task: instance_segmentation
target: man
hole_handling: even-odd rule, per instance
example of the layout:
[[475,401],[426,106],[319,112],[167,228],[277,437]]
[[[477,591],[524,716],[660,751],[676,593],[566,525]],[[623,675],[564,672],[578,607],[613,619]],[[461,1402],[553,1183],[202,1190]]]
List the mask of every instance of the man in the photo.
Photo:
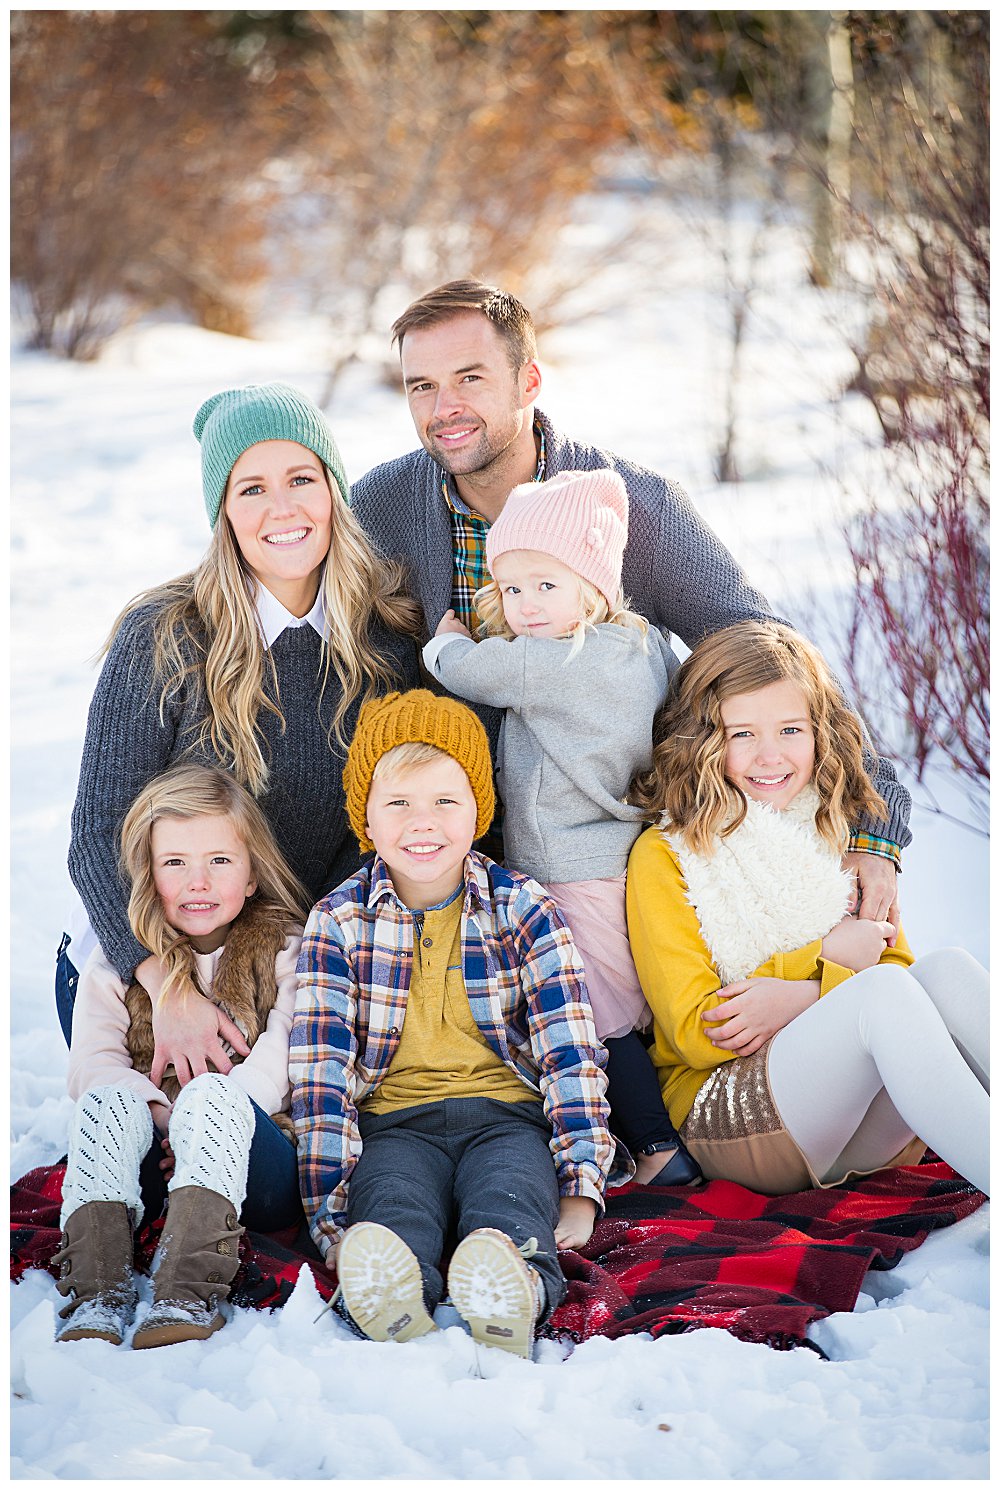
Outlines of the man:
[[[374,468],[352,487],[352,508],[371,537],[387,556],[403,560],[409,567],[413,592],[422,604],[429,635],[449,607],[471,630],[476,626],[472,598],[485,581],[485,538],[513,486],[563,471],[611,467],[621,475],[629,492],[630,520],[622,583],[633,608],[692,647],[706,635],[744,619],[778,619],[676,483],[612,454],[563,436],[534,405],[542,386],[530,313],[512,296],[472,279],[442,285],[413,302],[393,325],[393,341],[399,345],[405,392],[422,449]],[[873,761],[873,780],[888,805],[888,822],[870,818],[859,825],[843,863],[858,876],[862,917],[899,923],[896,877],[901,851],[909,842],[909,796],[886,761]],[[495,741],[499,721],[480,709]]]

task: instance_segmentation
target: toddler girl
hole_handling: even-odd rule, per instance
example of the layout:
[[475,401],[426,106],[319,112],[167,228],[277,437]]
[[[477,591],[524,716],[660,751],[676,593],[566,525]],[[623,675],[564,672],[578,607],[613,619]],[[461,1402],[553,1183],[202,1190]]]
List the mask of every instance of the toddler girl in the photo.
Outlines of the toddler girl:
[[654,1058],[669,1113],[707,1176],[729,1179],[766,1194],[788,1193],[915,1161],[926,1144],[979,1189],[988,1189],[988,978],[970,954],[954,948],[915,959],[892,923],[852,919],[855,884],[840,866],[849,824],[860,812],[881,810],[862,763],[862,728],[843,700],[820,654],[797,633],[776,623],[744,622],[704,639],[681,667],[658,725],[653,767],[637,784],[634,800],[661,817],[637,842],[629,861],[628,925],[636,967],[654,1019]]
[[505,864],[542,882],[557,904],[580,952],[598,1034],[608,1050],[608,1096],[614,1129],[636,1156],[639,1183],[686,1184],[701,1177],[665,1113],[652,1064],[635,1030],[650,1019],[629,951],[625,919],[625,872],[628,854],[642,827],[642,814],[624,801],[632,776],[651,760],[652,724],[677,662],[665,637],[627,607],[620,584],[628,521],[628,499],[623,480],[611,469],[562,473],[544,482],[515,486],[486,539],[486,560],[492,579],[474,598],[488,639],[477,644],[449,610],[424,651],[425,664],[450,691],[467,700],[506,708],[498,755],[499,786],[504,805]]
[[285,863],[258,806],[235,780],[219,769],[180,764],[149,782],[137,796],[122,825],[120,858],[131,891],[127,913],[134,935],[165,966],[165,991],[207,995],[226,1011],[252,1050],[227,1076],[205,1072],[182,1088],[171,1073],[158,1086],[149,1079],[153,1050],[149,997],[138,983],[127,989],[97,947],[82,971],[73,1017],[68,1084],[75,1106],[63,1193],[60,1292],[72,1299],[61,1311],[57,1340],[97,1338],[120,1344],[133,1318],[137,1297],[132,1268],[132,1230],[144,1216],[157,1217],[167,1196],[167,1214],[154,1268],[154,1301],[131,1343],[138,1348],[207,1337],[225,1323],[219,1307],[238,1268],[241,1223],[265,1231],[295,1224],[301,1215],[293,1140],[289,1141],[288,1047],[306,894]]

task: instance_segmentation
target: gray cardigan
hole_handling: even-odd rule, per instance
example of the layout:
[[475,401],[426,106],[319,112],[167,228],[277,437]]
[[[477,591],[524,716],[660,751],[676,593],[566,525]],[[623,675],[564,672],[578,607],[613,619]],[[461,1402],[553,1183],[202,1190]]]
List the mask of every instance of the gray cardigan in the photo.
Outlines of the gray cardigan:
[[499,787],[504,804],[505,863],[545,884],[615,877],[624,873],[630,849],[643,826],[642,812],[622,802],[633,775],[651,764],[653,720],[678,662],[666,639],[653,627],[645,640],[638,630],[604,623],[588,633],[580,651],[571,657],[569,641],[544,638],[488,639],[478,644],[454,634],[433,639],[424,649],[424,662],[449,691],[470,700],[505,708],[498,758]]
[[[778,619],[677,483],[596,447],[567,439],[536,409],[546,437],[547,475],[570,470],[614,469],[622,476],[629,494],[629,535],[623,562],[623,586],[631,606],[662,632],[675,634],[691,649],[704,637],[733,623],[749,619]],[[429,636],[451,603],[453,560],[449,514],[441,492],[442,470],[422,448],[374,468],[352,486],[352,508],[378,549],[408,566],[411,590],[422,605]],[[889,761],[872,759],[873,784],[888,802],[889,822],[865,817],[857,827],[904,847],[912,840],[908,828],[910,799]],[[501,722],[497,712],[481,705],[477,709],[495,742]]]

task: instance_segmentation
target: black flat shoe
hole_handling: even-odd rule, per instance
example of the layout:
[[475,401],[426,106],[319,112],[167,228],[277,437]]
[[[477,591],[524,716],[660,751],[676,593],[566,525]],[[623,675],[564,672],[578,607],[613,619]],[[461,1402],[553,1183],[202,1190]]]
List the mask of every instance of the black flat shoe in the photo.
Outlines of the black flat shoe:
[[661,1142],[649,1145],[639,1151],[644,1155],[648,1155],[667,1150],[674,1149],[673,1155],[656,1175],[645,1183],[658,1186],[687,1186],[702,1181],[704,1177],[700,1167],[678,1140],[676,1143]]

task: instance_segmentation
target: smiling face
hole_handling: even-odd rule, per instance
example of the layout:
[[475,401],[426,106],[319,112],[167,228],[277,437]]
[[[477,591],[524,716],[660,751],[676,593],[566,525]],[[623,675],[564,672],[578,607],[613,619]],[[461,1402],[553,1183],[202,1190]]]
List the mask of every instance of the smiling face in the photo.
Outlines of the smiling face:
[[538,364],[531,360],[515,372],[503,338],[485,316],[476,312],[462,312],[444,321],[408,331],[402,343],[401,362],[405,390],[418,438],[434,460],[455,477],[492,472],[507,481],[503,496],[517,483],[534,475],[536,455],[530,408],[541,386]]
[[493,563],[492,574],[501,592],[505,620],[516,636],[566,638],[583,618],[583,600],[579,578],[565,563],[545,553],[527,550],[512,550],[497,557]]
[[726,738],[725,777],[750,799],[783,810],[812,779],[815,760],[815,739],[808,702],[801,688],[790,680],[780,680],[751,693],[735,695],[722,702],[720,712]]
[[257,579],[295,616],[306,616],[316,599],[323,565],[330,547],[332,531],[332,497],[322,462],[312,451],[292,441],[264,441],[248,448],[238,459],[229,477],[223,507],[243,558]]
[[212,952],[222,946],[231,926],[256,888],[249,852],[227,815],[205,815],[191,818],[164,816],[154,822],[151,835],[153,879],[168,924],[188,937],[197,952]]
[[387,868],[400,901],[412,909],[425,909],[447,899],[463,882],[463,863],[475,837],[478,806],[467,774],[453,757],[441,753],[426,763],[409,768],[390,768],[373,778],[366,809],[368,835]]

